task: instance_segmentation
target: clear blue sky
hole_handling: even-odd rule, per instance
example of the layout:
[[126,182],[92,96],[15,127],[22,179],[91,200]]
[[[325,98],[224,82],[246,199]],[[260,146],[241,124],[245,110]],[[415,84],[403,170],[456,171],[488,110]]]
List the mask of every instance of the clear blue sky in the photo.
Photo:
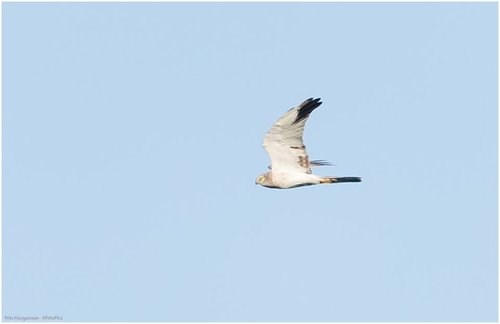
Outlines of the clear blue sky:
[[[123,4],[3,3],[3,316],[57,316],[76,321],[497,321],[497,3],[455,4],[337,3],[297,4],[187,4],[177,3]],[[336,166],[316,169],[320,175],[362,176],[362,183],[273,190],[254,185],[255,177],[266,170],[269,159],[260,145],[265,132],[283,112],[309,97],[322,97],[323,105],[313,113],[306,128],[305,139],[311,158],[331,160]]]

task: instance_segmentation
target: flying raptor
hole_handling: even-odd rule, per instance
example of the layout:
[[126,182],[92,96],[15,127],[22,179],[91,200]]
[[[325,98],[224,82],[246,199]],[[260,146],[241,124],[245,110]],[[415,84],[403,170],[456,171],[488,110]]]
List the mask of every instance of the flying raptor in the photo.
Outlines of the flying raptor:
[[311,167],[317,166],[330,165],[329,163],[322,160],[316,160],[310,161],[303,140],[303,134],[306,121],[313,110],[319,107],[322,103],[320,98],[315,99],[309,98],[298,106],[290,109],[273,125],[264,138],[263,145],[269,156],[271,161],[270,171],[258,176],[255,183],[270,188],[285,189],[320,184],[351,182],[361,182],[361,177],[334,177],[328,176],[324,177],[312,174]]

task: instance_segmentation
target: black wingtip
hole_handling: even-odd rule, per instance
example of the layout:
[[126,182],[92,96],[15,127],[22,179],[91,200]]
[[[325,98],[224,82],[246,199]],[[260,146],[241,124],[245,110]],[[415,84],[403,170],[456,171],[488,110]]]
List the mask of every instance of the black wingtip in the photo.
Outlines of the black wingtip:
[[336,177],[335,180],[335,182],[341,183],[342,182],[362,182],[361,177]]
[[295,124],[305,119],[310,115],[312,111],[321,105],[322,104],[321,99],[321,98],[312,99],[314,98],[310,98],[306,100],[299,106],[298,114],[294,122],[294,124]]
[[311,160],[310,163],[310,165],[315,166],[331,166],[334,165],[330,162],[323,160]]

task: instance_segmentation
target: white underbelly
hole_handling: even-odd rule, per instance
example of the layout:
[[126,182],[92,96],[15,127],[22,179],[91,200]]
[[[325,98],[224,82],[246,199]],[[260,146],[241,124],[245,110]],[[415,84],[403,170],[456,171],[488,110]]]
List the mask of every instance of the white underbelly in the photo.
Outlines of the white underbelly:
[[281,188],[289,188],[304,185],[311,185],[320,183],[320,177],[312,174],[300,173],[274,173],[273,171],[272,178],[273,176],[273,181],[275,185]]

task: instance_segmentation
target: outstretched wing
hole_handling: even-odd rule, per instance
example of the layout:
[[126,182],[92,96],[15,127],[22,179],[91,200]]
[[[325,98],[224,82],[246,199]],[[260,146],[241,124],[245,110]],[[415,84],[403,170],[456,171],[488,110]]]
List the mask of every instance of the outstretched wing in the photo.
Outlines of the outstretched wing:
[[[310,167],[327,166],[332,166],[333,164],[327,161],[321,160],[310,160],[309,163]],[[272,169],[271,165],[268,165],[268,169]]]
[[271,160],[271,167],[274,172],[296,172],[311,173],[311,166],[303,140],[303,133],[306,121],[313,110],[321,105],[320,98],[315,99],[309,98],[300,105],[289,110],[273,125],[264,138],[263,145]]

